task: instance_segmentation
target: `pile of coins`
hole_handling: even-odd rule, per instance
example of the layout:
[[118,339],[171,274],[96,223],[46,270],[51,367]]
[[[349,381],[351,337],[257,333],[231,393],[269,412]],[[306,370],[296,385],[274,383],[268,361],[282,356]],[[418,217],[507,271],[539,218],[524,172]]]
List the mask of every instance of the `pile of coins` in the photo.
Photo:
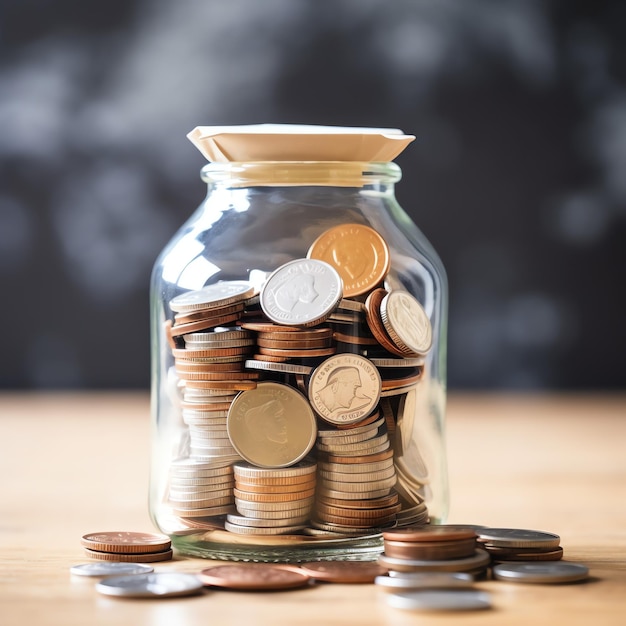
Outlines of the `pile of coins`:
[[173,553],[169,537],[158,534],[131,532],[108,532],[90,533],[83,536],[81,540],[86,555],[95,560],[137,563],[145,563],[171,560]]
[[489,554],[477,546],[477,535],[474,529],[465,527],[440,525],[440,526],[390,529],[383,532],[384,553],[379,556],[378,562],[391,571],[410,573],[427,573],[437,572],[466,573],[478,577],[484,575],[491,561]]
[[313,505],[316,481],[316,464],[304,461],[285,469],[262,468],[246,463],[236,463],[234,467],[235,481],[235,503],[240,515],[228,514],[224,529],[240,534],[254,534],[271,535],[291,533],[303,530],[310,518]]
[[[384,533],[385,553],[376,561],[319,561],[294,564],[245,562],[210,566],[195,574],[168,571],[154,574],[152,566],[112,559],[124,555],[138,556],[154,554],[153,549],[167,545],[167,538],[149,533],[94,533],[83,536],[81,543],[90,546],[89,556],[94,548],[110,550],[108,561],[75,565],[70,570],[73,575],[103,579],[95,587],[100,593],[118,597],[161,598],[199,594],[205,588],[250,591],[299,589],[319,582],[330,583],[375,584],[390,606],[401,609],[450,612],[487,609],[491,607],[491,594],[476,588],[475,583],[486,578],[489,554],[477,547],[477,540],[518,542],[551,543],[559,539],[558,535],[541,531],[450,525],[389,530]],[[513,561],[491,564],[492,579],[525,584],[559,584],[583,581],[588,577],[589,570],[584,564],[561,561],[530,562]],[[246,464],[237,464],[242,481],[252,487],[273,479],[276,487],[292,484],[288,477],[279,478]],[[306,483],[312,473],[305,463],[299,463],[299,483]],[[482,552],[480,565],[469,562]]]
[[539,531],[501,528],[492,528],[478,530],[478,541],[489,554],[493,562],[522,561],[556,561],[561,559],[563,555],[563,549],[560,545],[560,537],[554,534]]
[[[173,297],[169,304],[174,316],[164,323],[174,362],[171,374],[177,391],[173,401],[186,428],[178,449],[180,457],[172,462],[166,499],[183,528],[213,528],[220,522],[225,530],[240,534],[301,533],[318,536],[360,536],[392,526],[427,523],[429,518],[424,496],[429,473],[414,435],[418,388],[433,338],[430,320],[419,302],[408,291],[381,287],[391,264],[386,242],[371,227],[347,223],[327,230],[311,245],[306,258],[291,260],[267,275],[259,291],[243,280],[223,281]],[[288,471],[304,461],[317,473],[315,482],[304,489],[281,490],[271,479],[295,478]],[[236,473],[262,469],[265,480],[252,484]],[[231,483],[225,466],[235,466],[235,484]],[[353,250],[362,250],[355,275]]]

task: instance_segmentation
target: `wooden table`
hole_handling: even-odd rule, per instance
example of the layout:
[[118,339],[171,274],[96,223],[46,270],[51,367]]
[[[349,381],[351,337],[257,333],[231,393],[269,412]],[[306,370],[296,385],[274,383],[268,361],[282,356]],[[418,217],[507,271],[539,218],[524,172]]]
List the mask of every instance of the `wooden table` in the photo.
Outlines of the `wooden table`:
[[[88,626],[103,624],[164,626],[234,624],[280,626],[354,624],[360,625],[456,624],[583,625],[626,624],[626,396],[572,396],[452,395],[449,402],[447,431],[452,505],[449,521],[552,531],[560,535],[567,560],[586,563],[592,570],[589,583],[564,585],[526,585],[492,581],[479,582],[476,586],[492,593],[493,609],[487,612],[429,615],[388,608],[382,591],[373,586],[320,584],[305,590],[264,593],[209,590],[202,596],[165,600],[122,600],[97,594],[93,582],[69,575],[70,565],[86,561],[79,540],[86,532],[108,530],[154,530],[146,512],[150,431],[148,397],[145,393],[83,394],[0,394],[0,622],[1,626],[50,624]],[[183,558],[157,565],[157,570],[198,571],[212,562]]]

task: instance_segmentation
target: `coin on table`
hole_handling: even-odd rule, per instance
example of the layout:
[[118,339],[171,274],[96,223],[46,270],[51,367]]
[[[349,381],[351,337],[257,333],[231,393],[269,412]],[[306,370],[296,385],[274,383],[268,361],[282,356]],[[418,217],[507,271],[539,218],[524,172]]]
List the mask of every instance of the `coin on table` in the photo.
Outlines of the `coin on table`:
[[88,563],[75,565],[70,568],[71,574],[86,577],[104,577],[125,575],[126,576],[150,573],[154,571],[153,567],[145,564],[128,562],[116,562],[102,561],[104,562]]
[[543,531],[523,529],[501,528],[488,528],[478,531],[478,541],[492,546],[512,548],[540,548],[551,549],[559,547],[560,541],[560,537],[555,534]]
[[345,353],[330,357],[321,363],[312,373],[309,383],[309,398],[314,409],[325,421],[335,424],[355,423],[372,413],[379,401],[382,382],[377,368],[367,359],[359,355]]
[[460,589],[456,590],[433,589],[427,590],[411,591],[392,593],[387,596],[387,601],[392,607],[409,610],[436,611],[450,611],[483,610],[491,607],[490,597],[488,593],[480,591]]
[[451,572],[403,573],[395,572],[395,576],[385,575],[377,576],[374,582],[378,586],[389,592],[396,592],[400,590],[441,589],[468,588],[472,586],[474,582],[474,578],[471,574],[458,572]]
[[411,527],[406,527],[388,530],[383,533],[383,539],[408,542],[441,542],[463,540],[474,540],[476,537],[476,531],[471,528],[465,528],[454,525],[431,525],[433,526]]
[[409,356],[423,355],[428,352],[432,344],[432,328],[428,316],[419,301],[408,292],[400,290],[396,290],[388,293],[382,300],[380,304],[380,313],[384,326],[395,345],[405,354]]
[[495,565],[492,569],[494,578],[513,582],[528,583],[563,583],[579,581],[588,577],[589,568],[582,564],[560,561],[550,561],[548,562],[534,562],[530,563],[516,562]]
[[261,290],[260,297],[261,308],[267,317],[275,323],[290,326],[311,326],[321,323],[334,311],[342,296],[342,281],[340,276],[331,264],[315,259],[296,259],[281,266],[270,275]]
[[343,280],[345,297],[349,298],[367,293],[383,281],[389,270],[390,264],[390,256],[389,249],[383,237],[372,228],[362,224],[340,224],[324,232],[312,243],[307,254],[308,258],[325,261],[335,267]]
[[387,570],[376,562],[366,561],[317,561],[300,564],[300,568],[313,579],[321,581],[339,583],[373,583],[377,576],[384,574]]
[[170,301],[170,307],[173,311],[180,312],[188,312],[205,308],[214,308],[226,306],[246,300],[254,294],[255,290],[251,283],[244,281],[222,281],[204,287],[198,290],[191,291],[178,295]]
[[303,587],[309,583],[310,578],[304,571],[300,572],[293,569],[282,568],[275,565],[263,563],[236,563],[238,564],[220,565],[204,569],[200,572],[199,577],[204,585],[241,590],[277,590]]
[[254,390],[244,391],[235,398],[230,407],[227,420],[227,430],[233,446],[242,457],[252,464],[262,467],[286,467],[296,463],[305,457],[314,445],[317,432],[317,427],[315,417],[308,401],[300,392],[288,385],[274,382],[260,382]]
[[159,598],[191,595],[200,593],[203,589],[203,584],[196,575],[174,572],[153,573],[129,576],[115,576],[99,582],[96,586],[96,590],[105,595],[140,598],[151,597]]
[[169,536],[160,534],[126,531],[116,532],[104,532],[88,533],[81,538],[81,544],[86,548],[96,551],[112,553],[130,554],[145,553],[154,553],[166,550],[170,547],[171,543]]
[[113,561],[137,563],[148,563],[171,560],[173,556],[173,549],[150,553],[132,553],[128,554],[97,551],[86,548],[84,548],[85,555],[96,560],[105,561]]

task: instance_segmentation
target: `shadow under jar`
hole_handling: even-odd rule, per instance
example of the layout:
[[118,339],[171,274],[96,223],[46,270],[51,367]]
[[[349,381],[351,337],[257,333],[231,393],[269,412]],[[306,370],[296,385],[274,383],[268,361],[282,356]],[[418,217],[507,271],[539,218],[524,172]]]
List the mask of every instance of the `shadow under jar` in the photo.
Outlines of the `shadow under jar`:
[[414,138],[393,130],[287,126],[197,128],[189,136],[210,161],[201,171],[209,190],[205,200],[164,249],[154,267],[151,285],[152,413],[153,428],[150,509],[153,521],[182,554],[219,559],[288,562],[343,559],[374,560],[382,550],[384,528],[445,522],[448,504],[447,469],[444,440],[447,300],[446,274],[435,251],[395,199],[394,184],[402,178],[400,168],[391,161]]

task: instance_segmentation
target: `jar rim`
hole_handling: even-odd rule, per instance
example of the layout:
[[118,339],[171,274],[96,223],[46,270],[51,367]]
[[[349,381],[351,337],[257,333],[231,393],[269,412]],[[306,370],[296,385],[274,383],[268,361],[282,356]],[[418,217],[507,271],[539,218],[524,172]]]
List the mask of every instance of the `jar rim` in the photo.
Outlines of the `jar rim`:
[[225,184],[231,187],[266,186],[328,186],[361,187],[376,184],[392,184],[398,182],[402,175],[401,169],[396,163],[390,162],[307,161],[257,161],[249,162],[208,163],[201,170],[201,179],[208,184]]

